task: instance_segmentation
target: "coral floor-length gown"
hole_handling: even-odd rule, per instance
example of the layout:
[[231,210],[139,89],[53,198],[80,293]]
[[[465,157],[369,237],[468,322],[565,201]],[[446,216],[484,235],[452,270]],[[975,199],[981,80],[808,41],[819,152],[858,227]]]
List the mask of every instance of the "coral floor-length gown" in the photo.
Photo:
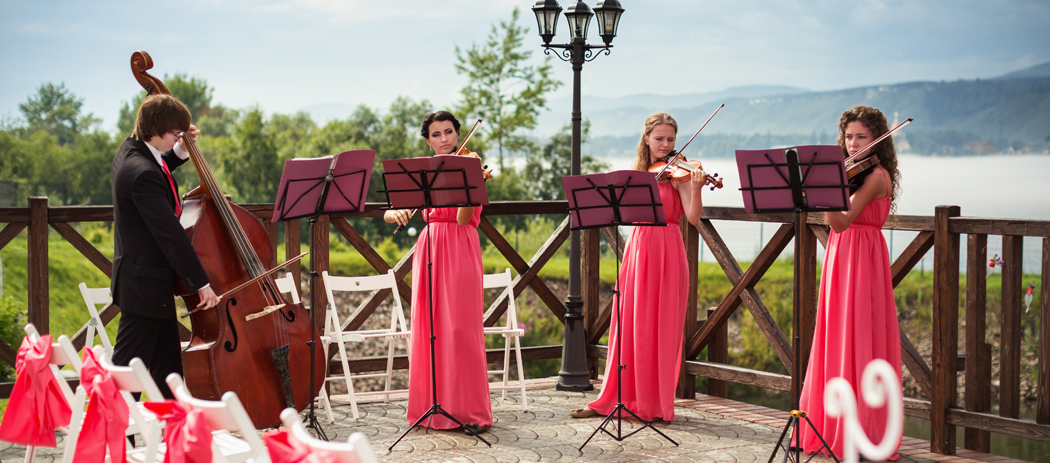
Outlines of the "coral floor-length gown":
[[[456,221],[457,207],[431,209],[423,217],[429,222],[418,238],[413,259],[413,289],[411,327],[412,331],[409,376],[408,422],[413,423],[433,405],[430,345],[430,311],[427,273],[428,263],[433,264],[433,304],[438,402],[443,409],[462,423],[492,424],[492,416],[483,329],[483,309],[482,264],[478,232],[475,227],[480,223],[481,207],[477,207],[468,224],[461,226]],[[436,414],[420,424],[435,429],[451,429],[459,426],[442,415]]]
[[[881,358],[893,365],[900,381],[901,352],[898,321],[893,292],[890,257],[881,229],[889,213],[892,200],[888,197],[871,200],[848,229],[841,233],[831,232],[828,243],[820,284],[816,324],[811,352],[800,400],[800,409],[805,410],[815,427],[839,458],[843,458],[844,440],[844,424],[841,419],[826,416],[824,404],[826,382],[837,376],[848,380],[856,392],[865,367],[872,359]],[[865,404],[858,393],[856,397],[859,421],[873,444],[883,440],[887,419],[886,408],[872,409]],[[812,453],[822,446],[818,436],[803,424],[801,434],[804,452]],[[898,448],[902,438],[896,437]]]
[[622,322],[616,315],[618,302],[614,301],[609,340],[608,357],[602,389],[597,399],[587,406],[603,415],[608,415],[617,404],[617,367],[619,351],[616,338],[622,329],[622,352],[624,364],[622,388],[622,400],[626,407],[647,421],[659,417],[670,422],[674,417],[674,396],[681,364],[684,321],[688,290],[688,269],[683,241],[678,222],[684,211],[678,192],[668,183],[659,183],[658,187],[668,224],[664,226],[635,226],[625,245],[623,265],[619,273],[619,287],[622,294]]

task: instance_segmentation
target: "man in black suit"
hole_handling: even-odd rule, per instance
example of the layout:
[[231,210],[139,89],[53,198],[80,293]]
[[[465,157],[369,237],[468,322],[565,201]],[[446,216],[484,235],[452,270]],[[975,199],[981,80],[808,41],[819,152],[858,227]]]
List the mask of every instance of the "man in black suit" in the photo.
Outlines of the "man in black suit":
[[137,115],[133,134],[122,143],[112,163],[111,176],[115,231],[112,288],[113,303],[120,307],[121,313],[113,356],[114,364],[126,365],[135,357],[142,358],[165,398],[174,398],[164,379],[172,372],[182,373],[179,330],[174,301],[174,276],[192,291],[197,291],[201,301],[197,309],[208,309],[218,304],[218,298],[210,286],[208,278],[179,220],[181,209],[176,184],[170,172],[185,162],[189,154],[180,147],[183,134],[197,137],[200,131],[191,125],[190,113],[183,103],[168,95],[151,95],[144,99]]

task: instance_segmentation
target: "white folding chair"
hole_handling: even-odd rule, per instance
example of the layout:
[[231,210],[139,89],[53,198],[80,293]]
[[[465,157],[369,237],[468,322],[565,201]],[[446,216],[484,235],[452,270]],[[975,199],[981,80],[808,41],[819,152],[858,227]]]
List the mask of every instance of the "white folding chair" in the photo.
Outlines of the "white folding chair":
[[[508,307],[505,315],[506,323],[501,326],[484,327],[484,335],[500,334],[505,338],[504,361],[501,370],[488,370],[488,374],[502,375],[502,386],[490,386],[490,390],[501,390],[503,394],[501,398],[506,399],[508,390],[519,390],[521,394],[521,399],[523,411],[527,411],[527,400],[520,345],[520,339],[524,334],[524,329],[519,328],[515,300],[513,292],[511,271],[508,267],[504,272],[496,274],[487,274],[483,276],[483,288],[505,288],[501,295],[507,295]],[[510,370],[510,352],[512,339],[516,358],[517,373],[519,382],[518,386],[508,385],[508,378]]]
[[[79,374],[81,363],[76,351],[67,336],[63,334],[59,336],[58,342],[52,342],[52,352],[49,362],[50,367],[54,376],[58,382],[64,398],[72,409],[71,425],[79,421],[79,416],[83,414],[84,400],[84,394],[76,395],[70,387],[66,378],[60,370],[64,366],[70,366],[75,373]],[[25,331],[31,342],[36,342],[40,339],[40,335],[32,324],[26,324]],[[25,459],[26,463],[34,462],[37,446],[27,446]],[[67,436],[67,440],[70,433],[70,427],[59,427],[58,431]]]
[[[194,398],[190,393],[179,374],[173,373],[166,378],[166,382],[178,402],[184,406],[201,411],[204,418],[212,429],[212,446],[213,462],[264,462],[269,461],[265,446],[255,427],[235,393],[231,391],[224,393],[220,402]],[[153,461],[158,455],[162,457],[166,449],[163,444],[151,454],[148,449],[135,449],[128,453],[128,461],[144,462]]]
[[93,346],[95,334],[97,333],[103,346],[107,354],[111,356],[113,352],[113,346],[110,340],[97,310],[96,305],[103,305],[112,303],[110,288],[89,288],[83,281],[79,286],[80,291],[88,309],[90,316],[85,341],[85,347],[90,348]]
[[295,282],[293,274],[289,272],[284,277],[274,278],[279,291],[290,295],[293,303],[299,304],[301,301]]
[[378,463],[378,460],[365,435],[359,432],[352,433],[349,437],[347,443],[330,442],[317,439],[311,436],[299,417],[298,413],[292,408],[284,409],[280,416],[285,427],[293,438],[304,444],[311,450],[323,450],[335,454],[337,463]]
[[[335,342],[338,346],[337,354],[342,364],[343,374],[338,376],[326,376],[325,382],[341,380],[346,382],[354,419],[358,419],[357,397],[383,395],[387,401],[391,393],[399,392],[390,389],[396,339],[406,339],[406,350],[410,350],[410,330],[406,323],[394,272],[391,268],[386,274],[373,276],[355,277],[330,276],[326,270],[321,273],[329,303],[326,318],[324,335],[330,339],[325,346],[326,359],[329,345]],[[370,292],[389,288],[391,292],[391,316],[388,328],[368,330],[342,331],[335,296],[335,292]],[[385,372],[354,375],[350,373],[345,344],[347,341],[361,342],[367,339],[381,339],[387,341],[387,363]],[[373,391],[355,392],[352,379],[379,378],[386,377],[383,391]]]
[[[112,363],[110,356],[105,352],[104,347],[95,345],[92,349],[101,367],[109,373],[128,405],[129,413],[128,427],[125,432],[126,436],[140,435],[146,446],[144,450],[145,454],[155,456],[161,443],[163,423],[158,420],[154,413],[144,407],[142,402],[136,401],[132,395],[134,393],[145,394],[143,401],[149,400],[156,401],[165,399],[140,358],[133,358],[127,366],[118,366]],[[67,463],[71,462],[76,449],[76,442],[83,419],[81,413],[81,419],[71,424],[71,431],[65,447],[63,461]],[[77,396],[85,394],[83,384],[77,390]],[[134,450],[128,442],[128,451]]]

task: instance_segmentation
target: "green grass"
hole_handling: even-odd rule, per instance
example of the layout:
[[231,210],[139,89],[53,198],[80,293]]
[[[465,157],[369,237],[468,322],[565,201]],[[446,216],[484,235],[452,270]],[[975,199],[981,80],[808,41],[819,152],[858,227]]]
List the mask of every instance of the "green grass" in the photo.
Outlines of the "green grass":
[[[108,287],[108,278],[62,238],[53,232],[49,238],[49,274],[50,330],[53,335],[65,334],[71,337],[86,322],[87,316],[77,284],[84,282],[93,287]],[[3,296],[0,300],[0,338],[16,348],[19,344],[26,318],[27,274],[26,240],[24,235],[17,237],[0,251],[3,267]],[[931,327],[933,283],[933,272],[912,271],[894,291],[902,327],[914,341],[927,337]],[[732,316],[740,328],[740,343],[731,346],[730,361],[735,365],[771,372],[787,373],[745,307],[741,306]],[[773,317],[786,335],[790,335],[791,324],[793,263],[789,258],[775,261],[755,288]],[[563,339],[561,324],[540,301],[519,296],[519,318],[528,328],[523,344],[531,346],[560,344]],[[698,301],[702,319],[706,308],[717,306],[732,286],[720,267],[713,263],[699,263]],[[361,275],[377,273],[358,252],[333,232],[330,241],[330,270],[336,275]],[[537,220],[525,231],[504,233],[506,238],[527,262],[538,251],[559,223],[552,220]],[[1001,280],[997,275],[987,280],[987,302],[989,341],[997,344],[1001,313]],[[564,244],[540,271],[540,277],[550,280],[568,280],[568,245]],[[1022,314],[1024,359],[1034,358],[1038,340],[1038,310]],[[99,224],[82,224],[80,232],[107,256],[112,256],[112,234]],[[483,264],[485,273],[497,273],[510,266],[507,260],[490,244],[483,249]],[[398,262],[406,251],[388,238],[372,246],[391,266]],[[615,282],[616,263],[608,249],[603,249],[599,278],[604,286]],[[559,360],[529,362],[529,377],[546,376],[557,371]],[[1036,283],[1034,306],[1039,307],[1041,294],[1039,275],[1025,274],[1023,280],[1026,287],[1029,281]],[[965,320],[965,274],[960,279],[960,321]],[[0,381],[12,381],[13,369],[0,363]],[[114,340],[118,324],[115,320],[106,327],[110,337]],[[1035,385],[1036,370],[1026,368],[1023,374]],[[0,411],[6,406],[6,401],[0,401]],[[308,269],[308,256],[302,264]],[[751,264],[741,263],[744,270]]]

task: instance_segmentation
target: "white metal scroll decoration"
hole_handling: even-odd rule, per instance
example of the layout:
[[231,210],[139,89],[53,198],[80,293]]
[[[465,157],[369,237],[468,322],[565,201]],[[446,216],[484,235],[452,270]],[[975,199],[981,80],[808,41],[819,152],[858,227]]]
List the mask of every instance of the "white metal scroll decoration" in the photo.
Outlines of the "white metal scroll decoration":
[[840,377],[831,379],[827,384],[825,392],[825,404],[826,412],[829,416],[842,418],[845,431],[843,463],[858,463],[858,451],[871,461],[885,461],[895,453],[903,431],[903,402],[901,384],[893,367],[883,359],[875,359],[866,366],[861,381],[860,389],[863,400],[871,408],[888,407],[886,430],[879,444],[873,444],[861,426],[857,414],[857,406],[853,389],[849,382]]

